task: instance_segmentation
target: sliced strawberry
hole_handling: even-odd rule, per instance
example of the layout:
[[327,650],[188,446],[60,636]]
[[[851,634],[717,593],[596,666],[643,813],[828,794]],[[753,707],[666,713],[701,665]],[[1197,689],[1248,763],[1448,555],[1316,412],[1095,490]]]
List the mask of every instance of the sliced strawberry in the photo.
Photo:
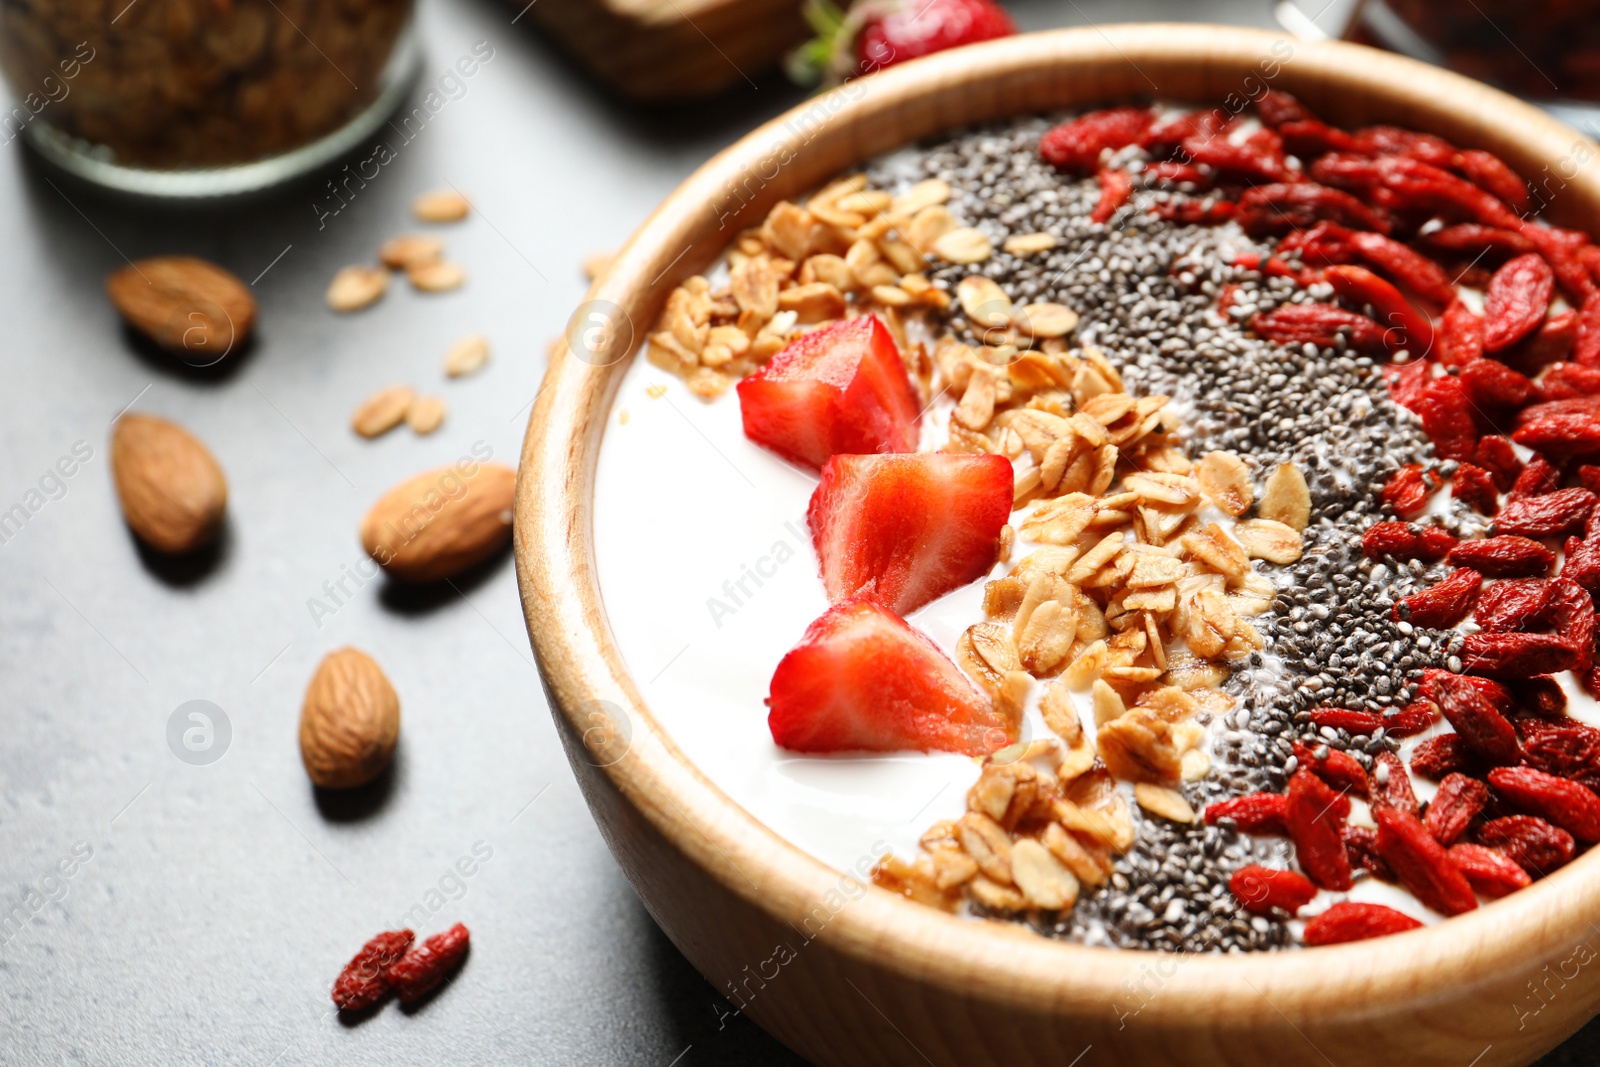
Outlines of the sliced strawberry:
[[914,451],[918,443],[919,400],[890,333],[875,316],[845,320],[803,335],[737,386],[745,435],[753,441],[798,464],[817,469],[833,454],[872,454]]
[[980,756],[1002,748],[1015,740],[1018,724],[999,714],[933,642],[886,609],[866,600],[849,599],[836,604],[809,626],[800,644],[783,658],[773,676],[769,700],[769,728],[777,745],[802,752],[937,750]]
[[1010,517],[1013,494],[1013,475],[1010,461],[1003,456],[930,453],[886,455],[835,455],[827,461],[807,512],[829,600],[865,597],[903,616],[942,595],[985,575],[994,564],[1001,530]]

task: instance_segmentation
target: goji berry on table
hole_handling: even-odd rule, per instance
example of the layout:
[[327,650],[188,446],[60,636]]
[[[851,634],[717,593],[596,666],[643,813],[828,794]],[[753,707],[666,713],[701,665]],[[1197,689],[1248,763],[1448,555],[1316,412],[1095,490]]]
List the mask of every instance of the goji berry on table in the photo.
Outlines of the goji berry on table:
[[1409,518],[1418,514],[1425,508],[1428,497],[1434,488],[1431,478],[1417,464],[1408,464],[1396,471],[1385,485],[1381,495],[1383,500],[1402,518]]
[[1367,770],[1348,753],[1327,747],[1325,756],[1318,758],[1313,748],[1301,742],[1294,742],[1293,751],[1301,766],[1315,774],[1334,789],[1364,798],[1368,795]]
[[1274,909],[1281,909],[1292,915],[1316,896],[1317,888],[1309,879],[1295,871],[1268,868],[1258,864],[1249,864],[1236,871],[1229,879],[1230,890],[1245,909],[1253,914],[1270,915]]
[[400,931],[383,932],[370,939],[346,965],[337,978],[332,989],[332,999],[340,1011],[359,1012],[379,1002],[389,993],[390,987],[386,974],[387,969],[403,957],[415,938],[412,930],[405,929]]
[[1459,914],[1477,907],[1476,898],[1468,881],[1451,861],[1444,847],[1429,834],[1415,816],[1394,807],[1378,806],[1371,811],[1377,826],[1377,845],[1379,852],[1402,884],[1424,905],[1447,916]]
[[1497,634],[1476,633],[1463,636],[1460,657],[1466,671],[1500,679],[1525,678],[1573,669],[1579,661],[1577,654],[1562,638],[1550,634],[1510,633]]
[[1442,458],[1469,462],[1475,453],[1478,436],[1474,408],[1459,377],[1435,377],[1426,387],[1418,411],[1424,430],[1433,441],[1436,453]]
[[1411,769],[1416,776],[1440,782],[1451,773],[1464,772],[1476,766],[1476,761],[1468,749],[1463,739],[1457,734],[1446,734],[1430,738],[1420,743],[1412,754]]
[[1495,353],[1510,347],[1531,334],[1546,317],[1554,290],[1554,275],[1546,259],[1535,253],[1528,253],[1509,260],[1494,273],[1484,300],[1484,346],[1487,353]]
[[1498,434],[1481,436],[1474,457],[1474,462],[1492,473],[1496,488],[1503,493],[1510,490],[1524,467],[1509,438]]
[[1232,819],[1240,832],[1252,834],[1287,834],[1285,818],[1287,799],[1284,794],[1256,793],[1231,798],[1208,805],[1204,811],[1204,820],[1209,825],[1214,825],[1224,819]]
[[1576,487],[1509,500],[1496,518],[1495,527],[1497,534],[1508,534],[1532,538],[1562,535],[1582,527],[1600,498],[1588,490]]
[[1448,848],[1449,857],[1477,893],[1490,898],[1498,898],[1531,884],[1532,880],[1529,874],[1502,852],[1475,843],[1461,842]]
[[1439,629],[1452,628],[1471,612],[1482,584],[1482,576],[1472,569],[1463,567],[1455,570],[1446,578],[1432,586],[1400,599],[1393,609],[1395,619],[1409,622],[1417,626]]
[[1447,558],[1453,565],[1471,568],[1490,578],[1506,578],[1529,577],[1547,574],[1555,561],[1555,554],[1538,541],[1516,535],[1499,535],[1461,542],[1452,548]]
[[1100,197],[1090,216],[1092,222],[1104,223],[1110,220],[1118,209],[1127,202],[1132,192],[1132,178],[1126,170],[1118,169],[1106,169],[1100,171],[1097,176],[1100,187]]
[[1045,161],[1062,170],[1088,173],[1098,170],[1101,154],[1140,142],[1152,125],[1155,116],[1148,108],[1119,107],[1089,112],[1053,128],[1040,139],[1039,151]]
[[444,932],[434,935],[412,950],[387,970],[387,978],[401,1001],[407,1003],[417,1001],[431,992],[462,963],[469,949],[470,933],[463,924],[457,923]]
[[1482,825],[1475,834],[1477,843],[1501,852],[1532,876],[1541,878],[1569,862],[1575,852],[1575,841],[1569,833],[1537,817],[1525,815],[1514,815],[1494,819]]
[[[1436,679],[1435,690],[1442,713],[1473,754],[1490,763],[1500,765],[1515,763],[1520,757],[1518,738],[1515,729],[1505,715],[1472,683],[1458,676],[1444,675]],[[1532,636],[1522,635],[1495,634],[1491,635],[1471,635],[1498,639]]]
[[1410,523],[1387,521],[1374,524],[1363,536],[1363,551],[1369,558],[1378,559],[1387,554],[1398,560],[1420,560],[1432,562],[1446,557],[1458,543],[1454,535],[1439,526],[1421,526]]
[[1507,633],[1528,630],[1540,624],[1550,601],[1551,589],[1549,581],[1537,578],[1495,580],[1481,592],[1473,616],[1475,622],[1485,633]]
[[1498,494],[1491,473],[1475,464],[1463,462],[1452,477],[1452,498],[1461,501],[1482,515],[1492,516],[1497,513],[1499,506]]
[[1600,840],[1600,797],[1578,782],[1529,767],[1497,767],[1488,774],[1489,784],[1515,807],[1539,817],[1571,834],[1575,840],[1590,843]]
[[1311,947],[1325,946],[1359,941],[1396,934],[1419,928],[1423,925],[1420,921],[1395,909],[1379,904],[1340,901],[1308,921],[1303,932],[1304,943]]
[[1350,347],[1359,352],[1371,354],[1386,351],[1385,328],[1364,315],[1328,304],[1306,302],[1282,305],[1269,312],[1259,313],[1249,320],[1249,329],[1265,339],[1283,344],[1313,344],[1319,347]]
[[1474,820],[1484,809],[1489,799],[1489,788],[1485,783],[1456,771],[1447,775],[1441,783],[1435,797],[1430,801],[1424,820],[1424,826],[1433,837],[1447,847],[1464,834]]
[[[1333,790],[1308,770],[1299,770],[1291,777],[1286,795],[1285,820],[1300,865],[1312,881],[1323,888],[1341,891],[1349,889],[1352,883],[1350,864],[1339,829],[1348,811],[1348,800]],[[1345,805],[1344,814],[1338,810],[1341,799]]]

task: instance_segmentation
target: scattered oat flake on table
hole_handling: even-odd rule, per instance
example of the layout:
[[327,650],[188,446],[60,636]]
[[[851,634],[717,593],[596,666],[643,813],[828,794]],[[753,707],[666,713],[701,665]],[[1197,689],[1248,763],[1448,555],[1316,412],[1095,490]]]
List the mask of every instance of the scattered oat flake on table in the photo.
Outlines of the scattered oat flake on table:
[[470,203],[465,196],[452,189],[431,191],[420,195],[413,200],[412,209],[414,216],[423,222],[455,222],[466,218],[470,211]]
[[392,270],[404,270],[439,261],[443,254],[443,242],[438,238],[422,235],[403,234],[389,239],[379,248],[379,261]]
[[397,426],[405,418],[415,399],[415,392],[410,386],[398,385],[382,389],[365,400],[352,415],[352,428],[363,437],[372,438],[382,435]]
[[365,265],[353,265],[341,269],[335,276],[326,293],[326,302],[331,309],[341,312],[352,312],[369,306],[384,295],[388,282],[387,272],[379,268]]
[[407,276],[414,288],[427,292],[442,292],[458,288],[464,283],[465,277],[464,271],[459,265],[441,261],[421,265],[407,269]]
[[615,258],[614,253],[598,252],[592,254],[585,258],[582,264],[583,273],[586,279],[592,282],[605,272]]
[[418,434],[427,435],[437,430],[444,420],[446,413],[446,405],[441,398],[432,396],[415,398],[408,407],[405,414],[405,420],[410,428]]
[[489,357],[490,348],[488,338],[481,334],[471,334],[461,338],[450,347],[445,358],[445,370],[449,377],[461,377],[476,373],[486,365]]

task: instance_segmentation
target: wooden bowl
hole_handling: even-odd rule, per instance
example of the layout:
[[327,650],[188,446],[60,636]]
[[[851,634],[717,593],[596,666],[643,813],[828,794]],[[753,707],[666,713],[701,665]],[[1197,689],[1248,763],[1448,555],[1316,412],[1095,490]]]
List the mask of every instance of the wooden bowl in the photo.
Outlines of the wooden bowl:
[[607,842],[652,916],[716,989],[791,1048],[820,1064],[1144,1065],[1433,1064],[1450,1067],[1526,1064],[1564,1039],[1600,1008],[1600,856],[1588,856],[1513,896],[1437,926],[1385,939],[1331,948],[1249,955],[1176,955],[1088,948],[922,908],[817,862],[760,824],[691,766],[652,716],[612,640],[591,549],[591,496],[603,428],[622,373],[673,286],[710,264],[739,229],[757,223],[778,199],[798,197],[843,169],[901,145],[969,124],[1144,95],[1238,106],[1269,84],[1289,90],[1337,124],[1397,123],[1500,154],[1549,197],[1547,218],[1577,227],[1600,228],[1600,148],[1531,107],[1462,77],[1383,52],[1340,43],[1306,43],[1259,32],[1189,25],[1125,25],[1016,37],[921,60],[834,90],[757,130],[703,166],[648,219],[588,295],[545,379],[524,445],[516,512],[516,552],[524,613],[572,766]]

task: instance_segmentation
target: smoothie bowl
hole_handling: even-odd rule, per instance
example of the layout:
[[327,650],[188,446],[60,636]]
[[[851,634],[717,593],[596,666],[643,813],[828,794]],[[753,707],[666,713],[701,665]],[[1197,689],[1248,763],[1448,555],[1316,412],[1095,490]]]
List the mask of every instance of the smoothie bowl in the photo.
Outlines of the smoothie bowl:
[[517,555],[529,629],[574,768],[601,829],[650,912],[727,1001],[817,1063],[972,1063],[1529,1063],[1595,1012],[1592,842],[1600,838],[1594,591],[1600,582],[1600,275],[1600,177],[1591,143],[1519,103],[1461,78],[1364,49],[1213,28],[1139,26],[1038,35],[965,49],[840,87],[751,135],[703,167],[644,225],[577,312],[536,404],[518,487]]

